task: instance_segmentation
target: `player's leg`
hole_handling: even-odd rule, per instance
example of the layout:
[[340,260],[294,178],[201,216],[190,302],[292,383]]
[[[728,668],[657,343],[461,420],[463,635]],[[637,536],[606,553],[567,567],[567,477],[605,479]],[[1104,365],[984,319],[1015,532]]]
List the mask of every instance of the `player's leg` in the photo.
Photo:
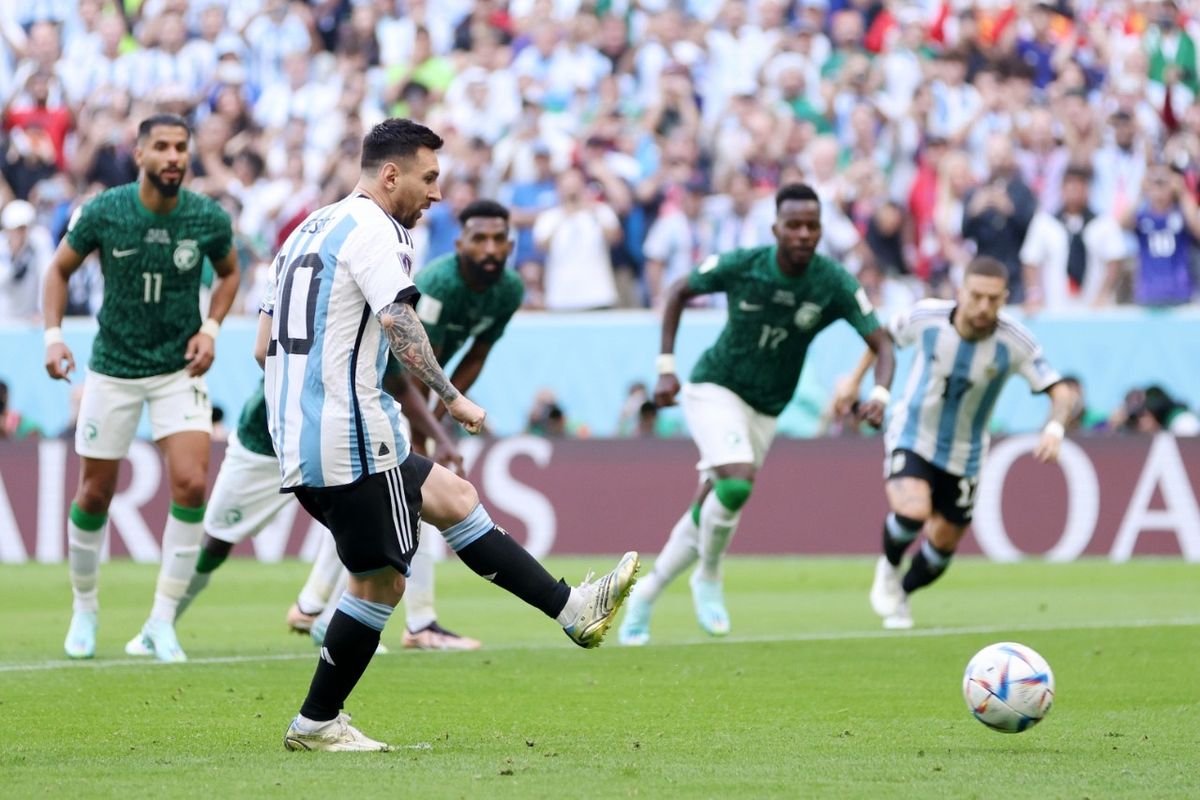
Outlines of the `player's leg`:
[[98,625],[98,577],[100,556],[106,528],[108,510],[116,488],[120,460],[124,457],[135,434],[145,396],[144,387],[140,382],[115,380],[89,370],[85,377],[75,437],[75,448],[81,459],[80,483],[68,515],[68,559],[73,595],[73,615],[63,648],[70,658],[91,658],[95,651],[95,638]]
[[895,614],[904,600],[899,569],[904,553],[915,539],[932,512],[932,468],[922,459],[908,451],[896,450],[887,459],[888,479],[884,487],[891,510],[884,520],[882,536],[883,555],[877,560],[874,578],[869,596],[872,607],[877,614],[886,619]]
[[[562,580],[555,580],[535,558],[492,521],[471,484],[444,468],[416,455],[411,455],[401,469],[414,477],[405,488],[418,485],[425,518],[441,531],[447,543],[468,568],[556,620],[573,641],[586,648],[598,646],[633,584],[640,564],[636,552],[625,553],[615,569],[594,583],[586,580],[578,587],[570,587]],[[421,484],[414,479],[423,472],[427,475]]]
[[296,601],[287,612],[286,621],[289,628],[299,633],[308,633],[312,631],[314,623],[331,605],[331,600],[336,601],[344,587],[338,587],[339,580],[343,579],[345,570],[337,554],[336,546],[332,536],[325,536],[321,540],[308,577],[300,591]]
[[424,521],[421,525],[419,546],[412,559],[404,599],[406,626],[402,641],[404,648],[435,650],[472,650],[481,648],[481,644],[478,640],[458,634],[439,626],[434,602],[435,560],[437,549],[443,541],[438,530]]

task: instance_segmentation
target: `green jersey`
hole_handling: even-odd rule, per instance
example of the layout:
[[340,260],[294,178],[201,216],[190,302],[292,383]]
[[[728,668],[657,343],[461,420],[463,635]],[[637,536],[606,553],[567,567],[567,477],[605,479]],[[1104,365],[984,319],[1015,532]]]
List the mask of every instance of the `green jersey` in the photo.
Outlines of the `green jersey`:
[[690,289],[698,293],[725,292],[728,302],[728,320],[714,345],[704,352],[689,377],[693,383],[714,383],[730,389],[758,412],[777,417],[795,393],[808,347],[817,333],[838,319],[846,319],[863,338],[880,326],[871,304],[853,276],[832,260],[816,254],[802,275],[793,278],[782,273],[777,265],[775,245],[737,250],[707,259],[688,277]]
[[496,284],[481,292],[472,291],[460,275],[457,254],[449,254],[431,262],[418,273],[413,281],[422,295],[415,308],[432,345],[440,354],[440,360],[443,365],[472,337],[492,344],[499,339],[523,298],[523,282],[515,272],[506,269]]
[[261,455],[275,457],[275,453],[268,426],[264,387],[264,382],[260,379],[255,391],[244,404],[240,414],[237,429],[237,437],[242,446],[250,451]]
[[200,328],[199,293],[202,260],[206,256],[217,262],[225,257],[233,244],[230,218],[214,201],[182,188],[177,206],[169,213],[161,215],[150,212],[139,202],[137,182],[106,190],[82,207],[68,229],[67,243],[82,256],[98,249],[104,281],[103,302],[89,366],[95,372],[119,378],[139,378],[170,373],[184,368],[187,342]]

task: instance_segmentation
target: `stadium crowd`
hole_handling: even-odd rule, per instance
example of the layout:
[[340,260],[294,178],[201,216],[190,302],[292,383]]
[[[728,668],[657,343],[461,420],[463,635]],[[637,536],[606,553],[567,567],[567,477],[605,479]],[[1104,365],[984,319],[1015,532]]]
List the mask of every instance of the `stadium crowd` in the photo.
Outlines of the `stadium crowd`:
[[[244,276],[239,311],[254,311],[265,261],[306,213],[349,192],[363,131],[390,114],[422,120],[444,136],[442,202],[429,211],[417,232],[426,260],[453,249],[459,210],[476,197],[496,198],[512,207],[517,240],[513,265],[527,282],[527,307],[560,310],[657,306],[667,285],[710,253],[771,242],[774,190],[785,181],[805,180],[823,199],[824,250],[854,271],[885,314],[925,295],[947,296],[970,253],[993,254],[1010,268],[1013,301],[1030,311],[1131,303],[1165,307],[1193,302],[1200,215],[1195,201],[1200,168],[1196,4],[1126,0],[1064,2],[924,0],[310,0],[15,0],[0,7],[0,175],[0,321],[37,318],[39,276],[75,208],[102,189],[135,179],[132,148],[137,122],[155,109],[180,112],[195,124],[190,187],[217,197],[233,217]],[[95,263],[73,278],[69,314],[94,315],[100,298],[100,270]]]

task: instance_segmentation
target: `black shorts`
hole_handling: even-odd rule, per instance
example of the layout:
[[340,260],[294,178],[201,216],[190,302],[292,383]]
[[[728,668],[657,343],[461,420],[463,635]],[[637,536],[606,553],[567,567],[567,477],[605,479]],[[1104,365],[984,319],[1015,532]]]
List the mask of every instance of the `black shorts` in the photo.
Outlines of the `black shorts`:
[[391,566],[407,576],[410,561],[419,544],[419,526],[422,503],[421,489],[433,466],[433,461],[411,452],[399,466],[385,472],[373,474],[351,485],[324,489],[298,488],[295,493],[300,503],[313,517],[332,531],[340,560],[352,574],[363,575]]
[[911,450],[897,449],[888,456],[886,479],[905,477],[915,478],[930,484],[932,509],[952,524],[965,527],[970,524],[974,507],[978,477],[966,477],[953,475],[930,463]]

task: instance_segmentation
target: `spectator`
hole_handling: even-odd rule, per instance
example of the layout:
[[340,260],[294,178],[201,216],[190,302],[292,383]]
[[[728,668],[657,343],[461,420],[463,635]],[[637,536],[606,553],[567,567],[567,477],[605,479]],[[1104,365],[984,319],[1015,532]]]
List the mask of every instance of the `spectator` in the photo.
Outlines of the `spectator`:
[[14,322],[36,318],[39,314],[42,276],[53,254],[54,246],[49,233],[43,226],[37,223],[35,206],[25,200],[14,200],[3,207],[0,217],[0,322]]
[[691,182],[681,191],[674,191],[648,232],[644,246],[645,264],[645,289],[651,308],[661,308],[665,290],[668,286],[694,269],[708,254],[704,247],[707,223],[703,216],[705,185],[699,182]]
[[1200,209],[1194,196],[1186,186],[1181,175],[1162,165],[1156,165],[1147,172],[1144,201],[1123,220],[1126,227],[1134,231],[1137,239],[1137,264],[1134,279],[1134,301],[1142,305],[1157,306],[1176,305],[1191,302],[1193,293],[1192,261],[1200,231]]
[[1069,420],[1065,427],[1069,433],[1092,432],[1103,430],[1108,426],[1108,417],[1088,407],[1083,385],[1077,376],[1067,375],[1061,379],[1073,390],[1074,404]]
[[1200,436],[1200,418],[1183,404],[1170,396],[1159,386],[1153,385],[1146,388],[1144,404],[1146,412],[1155,422],[1160,429],[1177,436]]
[[571,167],[559,176],[557,187],[559,205],[538,215],[533,231],[535,243],[546,254],[540,283],[544,296],[545,307],[549,310],[582,310],[613,307],[617,302],[617,293],[609,247],[619,242],[622,235],[618,219],[610,206],[590,196],[582,171]]
[[1036,209],[1036,200],[1017,172],[1010,140],[1002,134],[994,134],[988,139],[986,152],[989,171],[985,184],[968,192],[963,223],[963,236],[975,244],[977,254],[994,257],[1009,269],[1009,302],[1019,304],[1025,301],[1025,290],[1019,252]]
[[41,429],[33,422],[15,410],[9,407],[9,388],[6,382],[0,380],[0,441],[7,440],[19,440],[29,438],[39,438],[42,433]]

